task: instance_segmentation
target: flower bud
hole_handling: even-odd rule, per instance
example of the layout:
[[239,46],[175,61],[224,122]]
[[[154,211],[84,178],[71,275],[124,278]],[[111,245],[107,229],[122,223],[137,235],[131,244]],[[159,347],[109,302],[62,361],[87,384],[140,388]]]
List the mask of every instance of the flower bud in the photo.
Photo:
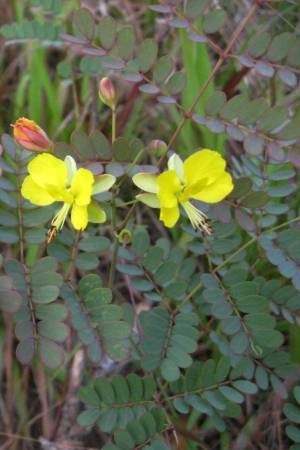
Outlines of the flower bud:
[[44,130],[40,127],[33,121],[26,118],[19,118],[13,125],[13,132],[16,142],[24,148],[30,151],[44,152],[45,151],[52,151],[53,143],[48,137]]
[[109,78],[105,77],[100,80],[99,87],[99,96],[101,100],[104,104],[108,106],[112,109],[115,107],[116,101],[116,92],[114,86],[112,82]]
[[152,140],[149,144],[149,150],[155,153],[155,155],[159,157],[164,155],[165,154],[166,154],[168,148],[167,144],[163,141],[158,139],[154,140]]

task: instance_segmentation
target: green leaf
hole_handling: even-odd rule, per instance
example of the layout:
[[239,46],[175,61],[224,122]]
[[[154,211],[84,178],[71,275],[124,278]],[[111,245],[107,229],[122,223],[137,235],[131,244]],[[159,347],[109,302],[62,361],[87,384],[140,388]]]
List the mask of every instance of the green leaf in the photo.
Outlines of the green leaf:
[[88,252],[94,253],[98,253],[107,251],[110,247],[111,243],[109,239],[105,237],[101,236],[90,236],[82,239],[79,243],[79,249]]
[[270,329],[264,329],[258,330],[259,329],[255,330],[255,341],[260,345],[267,348],[276,348],[280,347],[283,343],[284,342],[284,338],[282,334],[279,331]]
[[38,319],[43,320],[57,321],[61,321],[65,319],[68,313],[68,312],[64,305],[58,304],[47,304],[45,305],[37,305],[35,308],[35,314]]
[[300,118],[296,117],[289,122],[277,135],[277,138],[283,140],[289,140],[298,139],[300,136]]
[[74,23],[78,29],[87,39],[92,40],[94,35],[95,27],[95,23],[94,18],[91,12],[86,8],[81,8],[75,11],[74,12],[73,19]]
[[119,161],[130,161],[131,157],[131,150],[128,139],[124,138],[125,137],[121,137],[117,139],[116,139],[113,144],[113,149],[112,149],[114,157]]
[[116,37],[117,25],[115,20],[110,16],[105,16],[103,17],[102,17],[98,25],[97,30],[97,34],[100,40],[101,45],[103,48],[108,50],[112,48],[114,44]]
[[238,390],[246,394],[253,394],[257,393],[257,386],[253,383],[249,381],[243,380],[233,381],[233,386]]
[[289,403],[285,405],[283,410],[285,415],[290,421],[295,423],[300,424],[300,408],[292,404]]
[[166,88],[167,92],[171,95],[176,95],[181,93],[184,89],[186,85],[187,81],[187,80],[186,76],[184,72],[175,72],[168,81],[166,85]]
[[19,236],[18,232],[12,229],[1,227],[0,228],[0,242],[7,244],[14,244],[18,242],[19,242]]
[[99,263],[99,261],[96,255],[81,253],[77,256],[76,263],[76,265],[78,268],[86,271],[95,269],[98,267]]
[[208,99],[205,105],[205,111],[207,115],[214,116],[218,115],[221,109],[224,105],[226,101],[226,95],[221,91],[215,91]]
[[226,120],[231,121],[237,117],[244,109],[248,101],[247,97],[245,95],[241,94],[234,97],[227,102],[222,108],[220,112],[221,117]]
[[119,56],[126,61],[132,59],[134,52],[135,40],[135,36],[134,31],[132,26],[127,26],[123,28],[118,32],[117,41],[117,45],[119,52]]
[[264,32],[259,34],[255,33],[249,41],[248,46],[248,50],[253,57],[257,58],[263,55],[266,51],[270,43],[271,39],[271,35],[266,32]]
[[237,303],[238,308],[243,312],[248,313],[254,313],[263,312],[267,310],[268,306],[268,302],[266,298],[262,296],[258,295],[249,295],[242,297],[238,298]]
[[94,425],[97,421],[100,416],[101,412],[99,409],[89,409],[87,410],[86,410],[81,413],[80,414],[77,419],[78,423],[82,426],[87,426]]
[[43,304],[50,303],[54,301],[58,297],[59,293],[59,288],[56,286],[49,286],[45,285],[43,286],[37,287],[37,286],[33,288],[32,293],[32,300],[34,303]]
[[0,289],[0,309],[5,312],[12,313],[17,311],[21,305],[22,301],[22,299],[20,295],[17,291],[12,290]]
[[115,394],[115,401],[120,404],[129,402],[130,398],[130,394],[129,390],[128,385],[125,378],[120,375],[118,375],[113,377],[111,381]]
[[97,130],[96,130],[91,134],[90,139],[92,146],[95,154],[99,156],[102,159],[106,160],[110,160],[111,158],[111,147],[110,143],[104,134]]
[[287,32],[284,32],[274,37],[268,50],[267,55],[268,60],[272,61],[273,62],[278,62],[284,59],[287,55],[292,45],[295,40],[295,35],[291,33]]
[[115,402],[116,399],[114,390],[110,381],[108,380],[103,378],[99,378],[95,380],[95,389],[97,393],[100,398],[105,404],[109,405]]
[[49,320],[43,320],[38,323],[38,329],[39,335],[50,339],[55,341],[62,342],[65,340],[69,333],[69,330],[67,326],[61,322],[51,320],[47,319]]
[[219,388],[219,390],[223,396],[229,400],[234,402],[237,403],[243,403],[244,401],[244,397],[236,390],[228,386],[223,386]]
[[137,256],[143,256],[147,251],[150,245],[150,239],[149,235],[145,229],[141,228],[139,229],[138,229],[134,232],[132,242],[132,246],[134,251]]
[[134,448],[135,444],[135,442],[131,436],[129,432],[125,431],[117,431],[116,433],[115,431],[114,439],[117,445],[118,446],[123,450],[131,450]]
[[209,0],[186,0],[184,7],[184,12],[185,16],[193,20],[195,19],[202,14],[209,3]]
[[173,63],[171,58],[168,56],[162,56],[157,62],[154,68],[153,74],[153,78],[156,83],[159,84],[163,83],[168,77],[172,71],[173,67]]
[[205,33],[214,33],[220,29],[224,24],[226,19],[226,14],[224,10],[220,9],[215,9],[215,10],[208,13],[204,18],[203,25],[203,29]]
[[290,425],[285,428],[285,429],[287,436],[293,441],[297,443],[300,443],[300,429],[294,426]]
[[257,124],[258,129],[266,133],[270,132],[271,131],[279,126],[285,121],[288,116],[288,112],[285,108],[278,106],[269,110],[260,117]]
[[268,200],[268,195],[264,192],[256,191],[258,192],[253,192],[249,194],[244,198],[242,199],[241,204],[246,207],[251,208],[261,208],[267,204]]
[[157,44],[153,39],[147,39],[143,41],[138,50],[137,57],[138,62],[140,70],[144,73],[148,72],[155,62],[156,61],[158,49]]
[[39,341],[39,351],[40,357],[42,361],[47,367],[52,368],[56,368],[60,366],[63,362],[64,358],[64,353],[61,347],[60,347],[54,342],[45,338],[40,338]]

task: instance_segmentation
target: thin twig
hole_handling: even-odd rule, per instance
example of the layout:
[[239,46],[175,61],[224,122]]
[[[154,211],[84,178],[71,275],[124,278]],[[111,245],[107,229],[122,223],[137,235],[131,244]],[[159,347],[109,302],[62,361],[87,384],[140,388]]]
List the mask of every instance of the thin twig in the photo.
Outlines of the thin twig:
[[[210,83],[217,73],[223,64],[235,43],[249,21],[254,14],[258,6],[255,2],[233,34],[226,48],[222,54],[221,54],[212,71],[200,90],[198,94],[192,103],[190,107],[183,117],[172,136],[168,144],[168,148],[172,148],[178,136],[185,124],[188,118],[189,120],[193,113],[196,106],[202,97],[208,87]],[[164,159],[163,155],[160,160],[158,166]]]

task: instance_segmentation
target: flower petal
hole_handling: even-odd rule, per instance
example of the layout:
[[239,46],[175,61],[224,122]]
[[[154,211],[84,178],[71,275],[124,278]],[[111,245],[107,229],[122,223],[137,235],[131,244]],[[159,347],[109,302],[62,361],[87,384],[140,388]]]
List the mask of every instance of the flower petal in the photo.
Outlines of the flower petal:
[[152,208],[160,208],[160,203],[158,198],[156,194],[146,193],[142,194],[140,194],[136,196],[137,200],[141,201],[143,203]]
[[180,207],[176,206],[172,208],[161,208],[160,217],[160,218],[166,227],[171,228],[176,224],[179,218],[180,213],[179,212],[179,208]]
[[77,170],[77,167],[76,162],[72,156],[68,155],[67,155],[64,160],[65,164],[67,168],[67,185],[70,186],[71,184],[72,179],[75,174]]
[[65,189],[67,180],[67,166],[63,161],[48,153],[43,153],[34,158],[28,165],[28,171],[35,183],[48,190],[48,186],[57,190]]
[[158,175],[156,175],[148,173],[139,173],[135,175],[134,175],[132,179],[135,185],[141,189],[146,192],[153,193],[158,193],[159,188],[157,183],[158,179]]
[[116,180],[116,177],[112,175],[108,174],[103,174],[105,175],[99,175],[95,177],[95,181],[93,187],[93,194],[97,194],[102,193],[107,191],[112,187]]
[[168,208],[174,208],[178,203],[177,199],[176,194],[180,192],[181,186],[179,178],[174,170],[170,170],[162,173],[158,177],[157,181],[159,188],[158,196],[160,203],[161,207]]
[[170,170],[174,170],[176,173],[181,182],[184,182],[184,167],[182,159],[176,154],[175,153],[169,158],[168,163],[168,169]]
[[208,183],[214,181],[224,170],[226,166],[226,162],[219,153],[208,149],[204,149],[195,153],[189,157],[184,161],[184,172],[185,180],[187,187],[195,183],[204,178],[206,178]]
[[39,185],[35,183],[31,176],[26,176],[22,184],[21,191],[23,197],[28,200],[33,204],[40,206],[46,206],[51,204],[57,200],[51,196],[49,192],[48,192]]
[[106,214],[105,212],[96,202],[92,201],[88,206],[88,221],[92,223],[102,223],[106,221]]
[[71,215],[71,221],[73,225],[76,230],[83,230],[87,227],[88,221],[88,213],[87,206],[85,205],[81,206],[74,203],[72,208]]
[[73,177],[71,184],[71,188],[70,190],[74,197],[75,203],[80,206],[88,205],[90,202],[93,189],[94,177],[91,171],[87,169],[79,168]]
[[197,193],[192,195],[191,197],[198,200],[208,203],[215,203],[220,201],[224,199],[233,189],[233,184],[231,175],[227,172],[223,172],[223,174],[214,182],[208,185],[202,189]]

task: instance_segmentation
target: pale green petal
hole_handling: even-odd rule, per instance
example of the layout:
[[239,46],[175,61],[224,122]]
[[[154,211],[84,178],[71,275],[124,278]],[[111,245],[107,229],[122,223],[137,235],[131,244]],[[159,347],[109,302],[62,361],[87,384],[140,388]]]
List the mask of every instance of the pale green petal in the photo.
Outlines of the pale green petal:
[[177,206],[173,208],[162,208],[160,214],[160,218],[166,227],[171,228],[176,224],[179,218],[180,213],[179,212],[179,207]]
[[71,220],[73,227],[77,230],[83,230],[87,227],[88,221],[88,215],[87,206],[82,206],[74,204],[72,208],[71,215]]
[[31,176],[26,176],[22,184],[21,191],[23,197],[28,200],[33,204],[40,206],[46,206],[52,204],[56,199],[52,197],[50,193],[39,185],[35,183]]
[[141,201],[143,203],[152,208],[160,208],[160,203],[158,198],[156,194],[146,193],[144,194],[140,194],[136,196],[137,200]]
[[71,184],[72,179],[75,174],[77,170],[77,167],[76,162],[72,156],[68,155],[65,158],[64,162],[65,162],[67,169],[67,185],[70,186]]
[[88,206],[88,221],[92,223],[102,223],[106,221],[106,214],[104,210],[94,201],[92,201]]
[[107,191],[112,187],[116,180],[116,177],[112,175],[108,174],[105,174],[101,175],[95,176],[95,179],[93,187],[93,194],[99,194]]
[[169,158],[168,163],[168,169],[170,170],[174,170],[182,183],[184,182],[184,167],[182,159],[176,154],[174,154]]
[[94,177],[91,171],[87,169],[81,168],[75,172],[75,174],[72,179],[70,192],[73,194],[75,203],[80,206],[88,205],[91,201],[92,189],[93,189]]
[[223,173],[216,181],[200,190],[198,193],[192,195],[191,197],[198,200],[208,203],[215,203],[220,201],[224,199],[233,189],[233,184],[231,175],[227,172],[223,172]]
[[135,175],[134,175],[132,179],[134,184],[141,189],[146,192],[153,193],[158,193],[159,187],[158,189],[157,179],[158,181],[158,176],[153,174],[147,173],[139,173]]

